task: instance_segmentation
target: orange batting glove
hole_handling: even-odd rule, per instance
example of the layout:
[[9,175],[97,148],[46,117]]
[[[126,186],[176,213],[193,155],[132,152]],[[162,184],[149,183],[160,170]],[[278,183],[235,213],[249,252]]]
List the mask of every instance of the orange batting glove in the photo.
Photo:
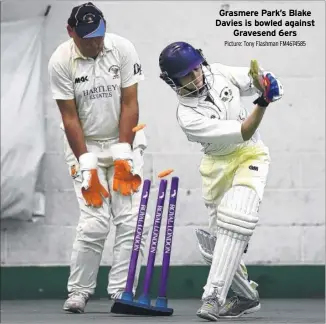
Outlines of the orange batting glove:
[[138,190],[141,184],[141,177],[133,171],[133,152],[129,143],[120,143],[112,145],[111,149],[112,155],[114,162],[114,171],[113,186],[113,190],[119,192],[125,196],[131,195]]
[[82,194],[86,205],[99,208],[103,205],[103,197],[106,198],[110,197],[109,192],[104,188],[100,182],[97,171],[97,164],[98,160],[96,155],[93,153],[84,153],[79,157],[80,169],[82,176]]

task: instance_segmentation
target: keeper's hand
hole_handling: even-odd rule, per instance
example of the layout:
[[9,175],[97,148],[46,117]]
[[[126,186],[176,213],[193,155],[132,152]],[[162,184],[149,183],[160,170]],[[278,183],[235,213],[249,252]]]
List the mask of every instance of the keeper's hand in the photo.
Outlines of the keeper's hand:
[[85,203],[85,205],[100,208],[103,204],[103,198],[107,198],[111,196],[108,191],[104,188],[100,182],[98,175],[97,168],[97,156],[93,153],[83,153],[79,158],[80,169],[82,177],[82,193]]
[[133,193],[138,191],[141,184],[141,177],[135,172],[133,164],[133,152],[129,143],[118,143],[113,145],[111,149],[114,162],[114,171],[113,186],[113,190],[119,192],[125,196],[132,195]]

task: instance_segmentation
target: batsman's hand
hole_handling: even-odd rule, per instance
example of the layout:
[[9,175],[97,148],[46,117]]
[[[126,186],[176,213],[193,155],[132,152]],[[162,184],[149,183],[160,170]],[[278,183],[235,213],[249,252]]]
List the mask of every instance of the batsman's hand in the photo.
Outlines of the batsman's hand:
[[283,87],[283,86],[280,81],[276,78],[274,74],[270,72],[264,72],[263,78],[262,81],[264,86],[264,90],[263,95],[265,100],[269,102],[274,102],[282,98],[284,92]]
[[284,91],[282,83],[280,82],[272,72],[265,71],[261,68],[256,60],[251,60],[250,69],[249,74],[253,81],[254,86],[263,94],[253,102],[263,107],[267,107],[269,103],[274,102],[282,98]]
[[129,143],[119,143],[112,145],[111,150],[114,163],[113,190],[119,192],[123,195],[126,196],[132,195],[133,193],[138,191],[141,184],[141,177],[135,171],[133,167],[133,152]]
[[109,192],[104,188],[100,182],[98,175],[97,169],[97,165],[98,161],[97,156],[93,153],[83,153],[79,158],[80,169],[82,177],[82,194],[85,201],[85,205],[100,208],[103,204],[103,198],[109,198],[110,196]]
[[251,60],[250,65],[249,76],[251,77],[253,85],[254,85],[256,89],[260,91],[262,94],[264,91],[264,87],[262,83],[262,78],[264,71],[262,67],[260,67],[257,60]]

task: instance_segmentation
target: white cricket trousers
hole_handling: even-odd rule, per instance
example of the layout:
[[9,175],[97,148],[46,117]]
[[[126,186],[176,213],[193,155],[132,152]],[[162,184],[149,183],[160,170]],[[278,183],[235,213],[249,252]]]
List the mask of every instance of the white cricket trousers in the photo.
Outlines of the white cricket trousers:
[[[85,206],[81,190],[81,175],[74,177],[73,181],[74,187],[80,210],[80,216],[76,231],[76,236],[73,245],[71,259],[70,272],[67,287],[69,293],[76,291],[86,292],[93,295],[96,287],[97,276],[102,257],[105,242],[110,231],[110,224],[114,225],[116,229],[114,244],[111,248],[113,257],[111,268],[108,278],[108,284],[107,291],[109,295],[125,289],[134,235],[136,227],[138,213],[141,195],[141,189],[136,193],[131,196],[124,196],[112,190],[114,169],[112,157],[110,151],[110,145],[115,143],[111,141],[102,141],[86,140],[86,144],[89,152],[95,153],[98,157],[98,174],[100,182],[111,193],[111,201],[105,200],[109,203],[103,202],[102,208],[97,208]],[[143,236],[137,267],[134,284],[134,294],[137,287],[141,265],[143,257],[145,244],[149,229],[150,223],[150,216],[146,213]],[[69,170],[73,167],[78,167],[78,163],[68,143],[66,136],[64,136],[64,151]],[[139,148],[135,148],[134,153],[135,156],[134,163],[138,163],[137,167],[141,172],[141,176],[143,181],[143,151]]]

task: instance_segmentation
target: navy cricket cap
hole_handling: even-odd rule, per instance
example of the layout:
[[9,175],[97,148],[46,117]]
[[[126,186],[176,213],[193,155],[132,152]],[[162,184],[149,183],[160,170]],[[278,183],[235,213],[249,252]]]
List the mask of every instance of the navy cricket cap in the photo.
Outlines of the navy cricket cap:
[[74,7],[68,20],[68,24],[70,27],[74,27],[77,35],[82,38],[103,37],[106,29],[105,22],[102,11],[100,10],[94,5],[90,2]]

